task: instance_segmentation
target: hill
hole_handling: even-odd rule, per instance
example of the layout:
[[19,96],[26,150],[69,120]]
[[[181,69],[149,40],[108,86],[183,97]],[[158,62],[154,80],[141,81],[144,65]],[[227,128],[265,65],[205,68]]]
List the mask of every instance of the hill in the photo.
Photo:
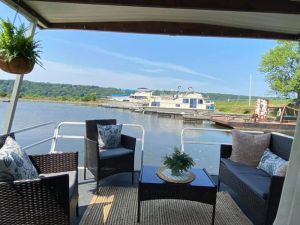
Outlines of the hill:
[[[103,98],[112,94],[125,94],[129,91],[115,88],[107,88],[95,86],[79,85],[62,84],[58,84],[38,82],[24,81],[21,88],[20,96],[24,98],[45,98],[61,100],[84,101],[89,101],[98,99]],[[0,97],[9,96],[12,91],[13,86],[14,82],[13,80],[0,80]]]

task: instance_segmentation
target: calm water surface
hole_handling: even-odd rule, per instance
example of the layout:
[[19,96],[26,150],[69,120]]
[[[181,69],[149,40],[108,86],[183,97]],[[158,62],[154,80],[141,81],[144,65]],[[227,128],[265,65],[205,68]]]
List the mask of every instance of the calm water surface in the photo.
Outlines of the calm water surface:
[[[145,139],[144,164],[153,165],[161,165],[161,157],[173,151],[174,146],[180,146],[180,136],[181,130],[185,127],[202,127],[211,128],[215,126],[209,123],[197,124],[185,124],[179,119],[164,118],[153,115],[146,115],[118,109],[111,109],[92,106],[86,106],[52,103],[20,102],[19,101],[12,131],[46,122],[79,121],[84,121],[88,119],[117,119],[118,123],[132,123],[142,125],[145,129]],[[196,161],[196,167],[205,168],[211,173],[217,174],[219,163],[219,145],[185,144],[185,151],[191,155]],[[15,135],[17,140],[21,146],[26,146],[42,139],[53,136],[54,129],[54,125],[40,128]],[[221,132],[187,131],[185,140],[231,143],[231,135]],[[84,145],[82,140],[58,140],[57,151],[78,151],[80,154],[80,163],[82,166],[83,160],[83,149]],[[66,135],[84,135],[84,126],[73,126],[62,129],[62,133]],[[45,153],[50,150],[51,142],[46,143],[27,150],[29,154]],[[0,126],[2,132],[8,104],[6,103],[0,103]],[[138,137],[142,136],[139,129],[124,127],[122,133]],[[140,157],[141,159],[140,143],[137,143],[135,168],[140,169]]]

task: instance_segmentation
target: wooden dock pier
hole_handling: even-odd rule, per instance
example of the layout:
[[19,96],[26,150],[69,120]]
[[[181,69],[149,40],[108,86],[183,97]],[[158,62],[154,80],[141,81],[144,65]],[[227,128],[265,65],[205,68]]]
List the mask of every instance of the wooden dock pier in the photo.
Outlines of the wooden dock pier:
[[275,121],[261,121],[255,122],[249,119],[245,118],[244,119],[240,118],[233,118],[233,119],[229,117],[211,117],[210,120],[216,124],[222,126],[234,129],[253,130],[257,130],[267,132],[274,132],[274,131],[283,133],[291,135],[293,135],[296,126],[296,122],[286,122],[282,123]]

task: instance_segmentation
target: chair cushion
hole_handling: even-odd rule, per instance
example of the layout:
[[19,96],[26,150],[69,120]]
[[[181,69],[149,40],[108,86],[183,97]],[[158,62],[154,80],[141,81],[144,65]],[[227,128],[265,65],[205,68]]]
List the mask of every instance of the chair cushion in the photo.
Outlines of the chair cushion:
[[69,199],[71,199],[73,195],[75,190],[76,190],[76,185],[77,181],[76,183],[77,177],[77,171],[70,171],[66,172],[53,173],[45,174],[41,174],[39,175],[40,179],[42,177],[51,177],[61,175],[65,175],[66,173],[69,177]]
[[121,148],[107,149],[100,149],[99,151],[100,159],[105,159],[117,157],[133,153],[133,150],[128,149],[120,147]]
[[289,162],[285,160],[273,153],[268,149],[266,149],[257,168],[263,170],[272,176],[285,176],[286,174],[288,163]]
[[221,163],[222,163],[227,167],[229,171],[233,174],[247,186],[254,192],[262,198],[267,199],[271,182],[271,177],[269,174],[262,170],[254,167],[235,162],[229,159],[221,159]]
[[111,149],[120,147],[121,141],[121,136],[122,124],[116,125],[101,125],[97,124],[98,132],[98,141],[99,149]]
[[22,180],[33,179],[38,178],[38,173],[27,154],[21,148],[13,138],[9,137],[7,137],[5,143],[0,150],[0,181],[7,181]]
[[251,166],[257,167],[259,163],[265,149],[269,147],[270,144],[271,134],[255,134],[255,135],[242,132],[237,130],[233,130],[232,133],[233,142],[232,143],[232,153],[230,159],[233,161],[245,164]]

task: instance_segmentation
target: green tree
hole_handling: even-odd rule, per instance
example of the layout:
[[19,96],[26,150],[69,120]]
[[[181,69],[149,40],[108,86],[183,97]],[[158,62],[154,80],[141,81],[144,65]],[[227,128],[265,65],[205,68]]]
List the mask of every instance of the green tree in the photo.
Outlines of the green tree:
[[7,95],[4,91],[0,90],[0,97],[6,97]]
[[286,96],[293,94],[297,94],[297,104],[300,104],[300,42],[278,41],[278,45],[262,56],[260,71],[266,75],[266,79],[271,89],[277,93]]

